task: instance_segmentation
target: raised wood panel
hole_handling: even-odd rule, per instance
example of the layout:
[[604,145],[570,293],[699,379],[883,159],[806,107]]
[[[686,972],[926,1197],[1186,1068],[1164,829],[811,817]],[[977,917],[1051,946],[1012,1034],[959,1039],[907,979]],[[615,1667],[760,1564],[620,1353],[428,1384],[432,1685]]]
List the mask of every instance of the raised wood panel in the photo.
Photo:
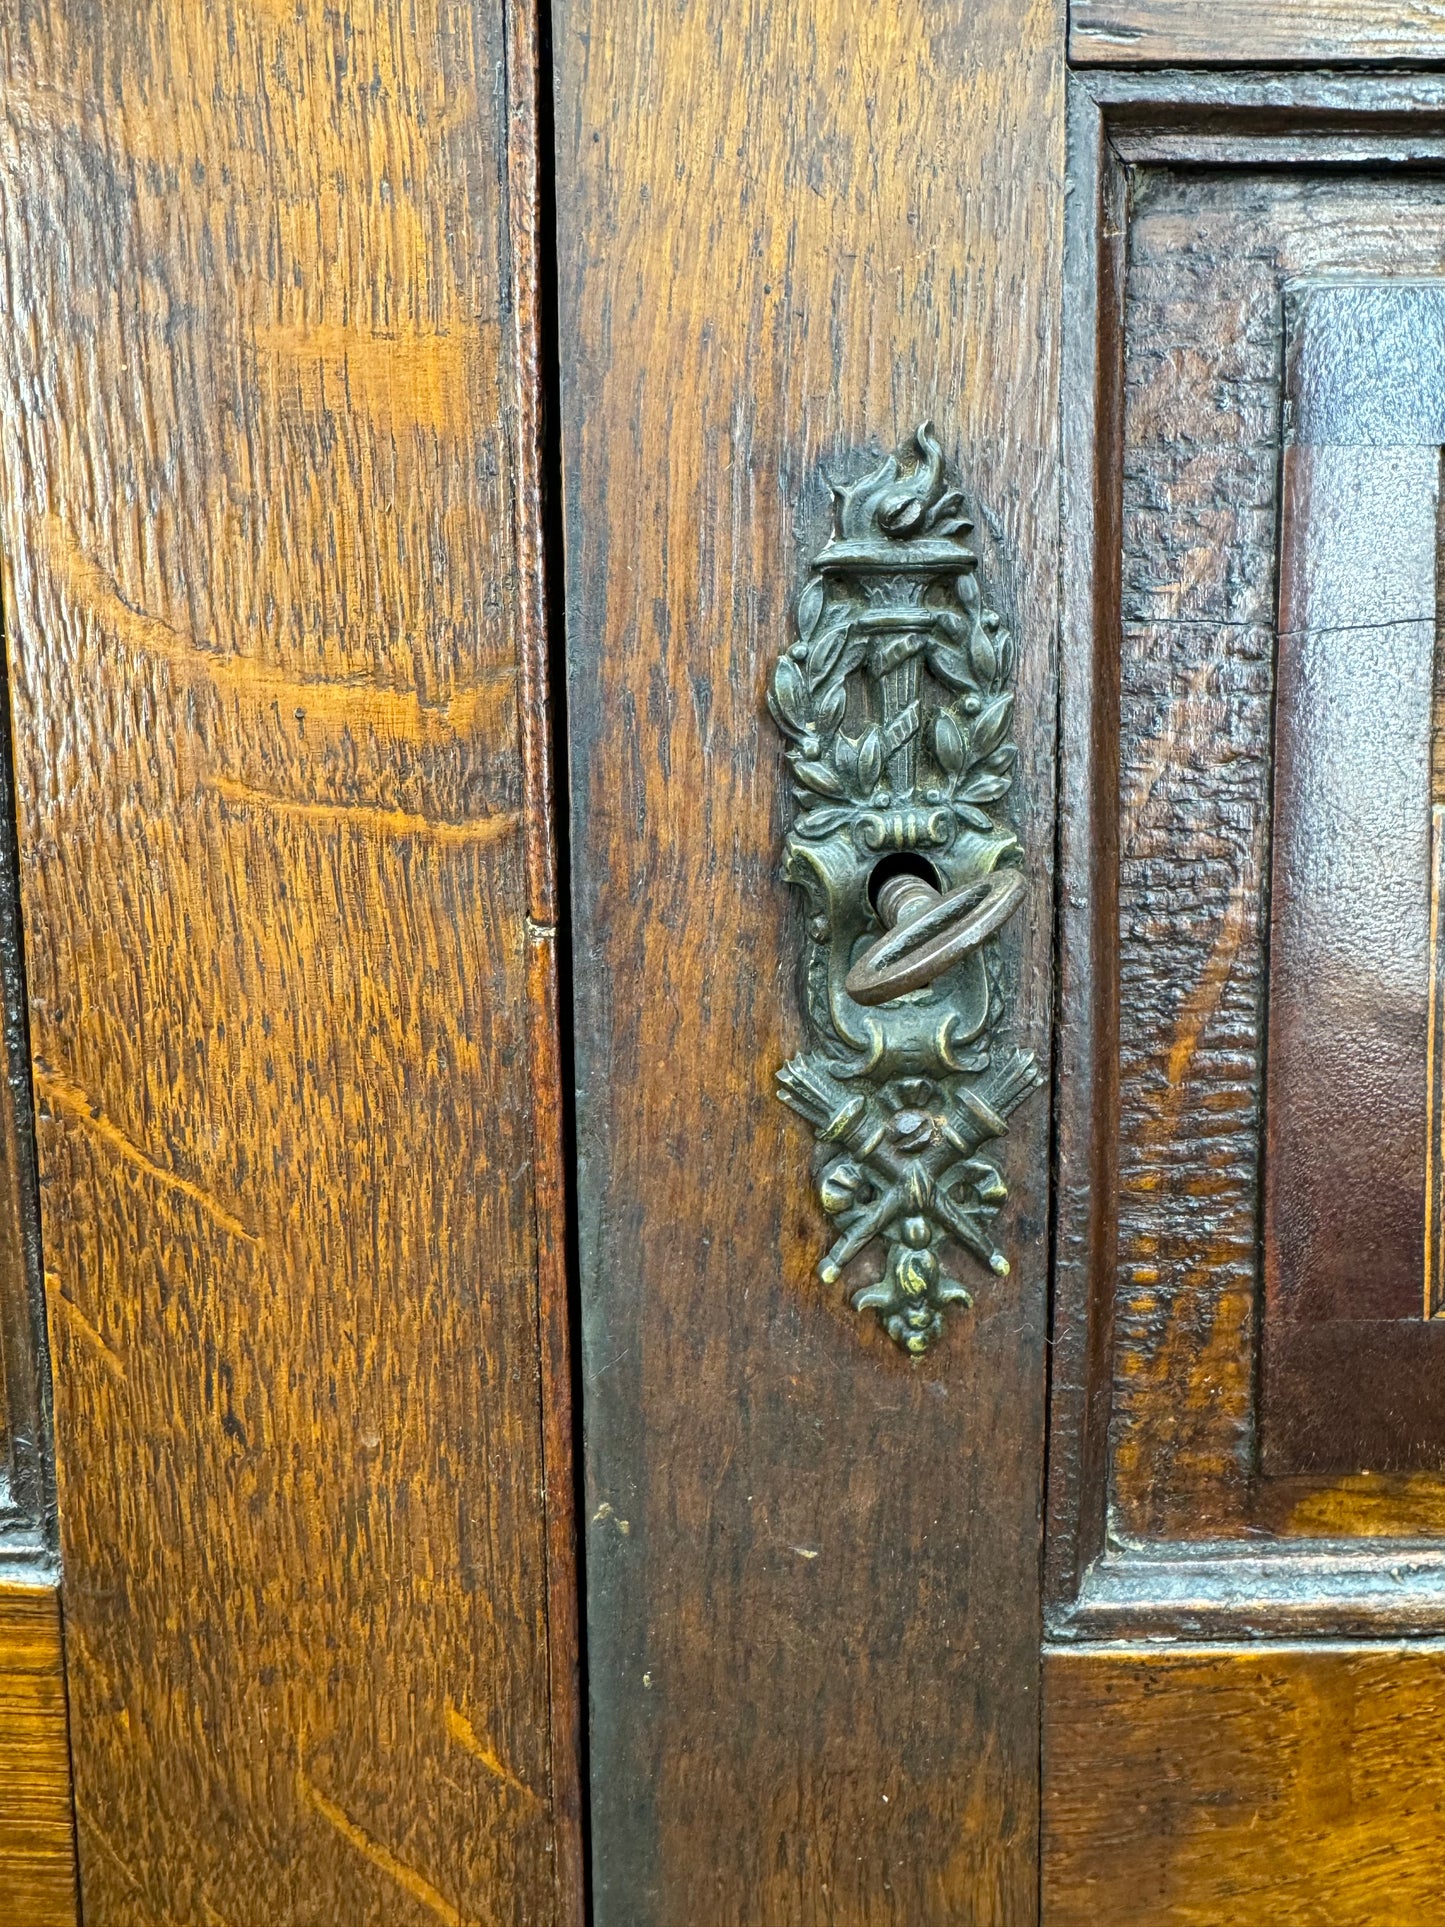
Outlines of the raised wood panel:
[[978,1281],[976,1307],[917,1365],[814,1272],[828,1237],[813,1197],[807,1135],[773,1097],[773,1072],[802,1041],[794,974],[799,911],[778,879],[786,774],[763,698],[807,558],[828,526],[827,471],[848,469],[932,417],[978,511],[985,577],[1019,640],[1019,823],[1034,889],[1006,947],[1024,1044],[1045,1055],[1048,1036],[1056,533],[1057,328],[1062,218],[1063,11],[1053,1],[741,8],[727,0],[618,7],[568,0],[557,9],[561,335],[572,754],[595,1884],[599,1927],[788,1927],[823,1919],[842,1927],[1013,1927],[1036,1910],[1038,1535],[1045,1303],[1046,1105],[1019,1110],[1002,1157],[1014,1201],[1000,1226],[1014,1275]]
[[0,1588],[0,1918],[19,1927],[78,1927],[75,1849],[59,1600],[54,1590]]
[[1121,67],[1202,64],[1315,64],[1399,61],[1439,62],[1445,55],[1445,7],[1440,0],[1206,0],[1071,0],[1069,57],[1076,63]]
[[1437,1927],[1445,1875],[1445,1649],[1430,1641],[1415,1647],[1396,1645],[1050,1652],[1044,1666],[1043,1927],[1246,1927],[1273,1921],[1296,1927]]
[[1445,1323],[1433,1319],[1427,1292],[1430,1144],[1433,815],[1431,797],[1441,450],[1445,442],[1445,396],[1436,373],[1445,345],[1445,281],[1377,280],[1366,275],[1296,285],[1285,295],[1285,433],[1280,482],[1279,600],[1272,808],[1260,1434],[1260,1462],[1266,1474],[1440,1468],[1445,1461]]
[[[1120,1179],[1111,1472],[1117,1527],[1131,1539],[1242,1536],[1257,1527],[1256,1307],[1259,1301],[1271,811],[1288,803],[1288,784],[1275,791],[1274,697],[1285,284],[1304,278],[1439,272],[1442,195],[1436,179],[1282,168],[1208,172],[1141,164],[1132,169],[1128,275],[1123,306],[1122,627],[1119,759]],[[1419,741],[1418,844],[1428,846],[1427,743]],[[1364,554],[1351,561],[1373,610],[1385,588]],[[1387,672],[1380,649],[1362,632],[1360,676]],[[1419,949],[1427,946],[1426,856],[1420,855]],[[1393,1461],[1364,1458],[1331,1469],[1388,1471]],[[1416,1100],[1422,1139],[1426,1079],[1421,1049]],[[1380,1128],[1373,1130],[1373,1158],[1389,1161]],[[1379,802],[1365,772],[1369,810]],[[1270,1020],[1284,1022],[1283,994]]]
[[[1439,1623],[1439,1439],[1426,1348],[1437,1336],[1423,1315],[1421,1148],[1393,1184],[1415,1197],[1421,1240],[1407,1294],[1391,1298],[1363,1356],[1346,1344],[1310,1395],[1326,1451],[1283,1462],[1260,1457],[1260,1234],[1264,1184],[1266,1027],[1287,1005],[1267,998],[1271,818],[1292,793],[1275,780],[1275,749],[1291,723],[1277,712],[1275,672],[1300,639],[1278,633],[1281,450],[1286,437],[1286,290],[1308,283],[1439,277],[1441,86],[1434,77],[1084,76],[1072,88],[1068,423],[1070,500],[1064,670],[1061,974],[1063,1000],[1050,1576],[1060,1629],[1113,1636],[1140,1629],[1421,1630]],[[1358,651],[1362,686],[1383,669],[1376,629],[1383,580],[1370,551],[1347,538],[1338,549],[1358,600],[1330,594],[1339,647]],[[1430,635],[1418,660],[1412,876],[1421,957],[1428,939]],[[1384,791],[1368,775],[1368,733],[1360,745],[1363,807],[1321,817],[1367,850]],[[1403,616],[1432,628],[1434,551],[1427,526]],[[1426,1104],[1425,993],[1416,987],[1417,1119]],[[1366,1214],[1345,1268],[1368,1272],[1377,1219]],[[1338,1545],[1380,1538],[1415,1541],[1408,1559]],[[1381,1424],[1344,1426],[1343,1414],[1375,1399]],[[1379,1279],[1350,1284],[1350,1307],[1363,1313]],[[1372,1123],[1360,1140],[1382,1159],[1387,1135]],[[1428,518],[1436,457],[1420,458]],[[1400,393],[1420,389],[1404,358]]]
[[51,0],[0,22],[0,464],[21,851],[57,1423],[80,1858],[88,1927],[554,1922],[577,1917],[565,1363],[560,1375],[551,931],[538,730],[520,726],[538,707],[532,18],[493,4],[107,5]]

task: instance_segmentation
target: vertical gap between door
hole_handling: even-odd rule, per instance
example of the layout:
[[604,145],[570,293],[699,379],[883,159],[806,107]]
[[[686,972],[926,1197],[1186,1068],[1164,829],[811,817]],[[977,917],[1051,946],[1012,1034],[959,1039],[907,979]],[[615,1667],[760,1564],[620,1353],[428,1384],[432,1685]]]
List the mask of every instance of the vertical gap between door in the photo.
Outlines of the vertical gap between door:
[[556,880],[555,939],[568,1324],[570,1351],[572,1438],[571,1474],[575,1521],[575,1563],[579,1729],[580,1818],[584,1919],[593,1920],[590,1772],[583,1400],[578,1212],[571,844],[563,472],[562,468],[553,38],[551,0],[538,0],[539,289],[538,318],[542,399],[542,554],[548,661],[547,694],[551,736]]
[[505,117],[516,396],[515,540],[522,602],[520,720],[526,822],[527,930],[538,1253],[538,1339],[548,1565],[548,1668],[559,1927],[579,1927],[592,1916],[583,1512],[582,1401],[577,1206],[567,702],[553,92],[552,23],[548,0],[504,0],[509,66]]

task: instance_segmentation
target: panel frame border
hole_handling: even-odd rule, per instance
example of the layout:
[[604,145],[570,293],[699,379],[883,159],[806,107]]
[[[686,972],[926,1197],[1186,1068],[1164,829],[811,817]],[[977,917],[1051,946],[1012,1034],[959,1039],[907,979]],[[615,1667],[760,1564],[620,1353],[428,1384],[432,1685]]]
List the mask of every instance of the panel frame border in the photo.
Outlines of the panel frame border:
[[1119,1064],[1118,823],[1124,356],[1123,301],[1127,263],[1130,168],[1139,165],[1268,167],[1283,163],[1439,169],[1445,158],[1445,76],[1172,71],[1071,71],[1067,97],[1067,171],[1061,383],[1062,561],[1060,620],[1053,1253],[1044,1579],[1046,1641],[1176,1638],[1423,1636],[1445,1629],[1445,1542],[1380,1538],[1284,1542],[1214,1541],[1110,1545],[1107,1514],[1117,1248]]
[[[1198,15],[1206,10],[1185,0],[1070,0],[1067,54],[1072,65],[1088,69],[1240,68],[1257,70],[1269,66],[1316,69],[1366,65],[1376,68],[1438,69],[1445,56],[1445,39],[1440,20],[1421,7],[1391,11],[1387,0],[1351,5],[1349,0],[1255,0],[1253,44],[1240,41],[1227,19],[1222,28],[1200,27]],[[1244,3],[1231,10],[1234,24],[1251,9]]]

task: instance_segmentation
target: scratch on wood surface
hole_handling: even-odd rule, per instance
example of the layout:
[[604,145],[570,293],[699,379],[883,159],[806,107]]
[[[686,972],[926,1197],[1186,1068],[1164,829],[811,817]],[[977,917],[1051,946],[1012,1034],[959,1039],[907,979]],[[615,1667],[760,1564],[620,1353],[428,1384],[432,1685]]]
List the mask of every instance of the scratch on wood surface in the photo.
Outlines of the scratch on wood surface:
[[449,1736],[480,1761],[485,1768],[503,1783],[531,1800],[538,1799],[531,1789],[508,1769],[493,1750],[477,1733],[465,1716],[449,1701],[445,1707],[445,1725]]
[[344,804],[291,798],[227,778],[216,778],[203,784],[225,801],[240,807],[266,810],[324,824],[344,824],[386,836],[414,836],[444,844],[493,842],[519,829],[522,819],[519,812],[502,812],[466,821],[451,821],[400,810],[362,804]]
[[52,514],[39,519],[52,566],[70,597],[109,636],[129,650],[163,661],[183,676],[205,679],[222,694],[273,701],[284,710],[303,710],[309,717],[371,727],[384,735],[415,742],[432,742],[509,728],[518,668],[513,662],[482,671],[482,680],[438,704],[424,704],[413,691],[385,688],[366,678],[303,677],[251,657],[212,649],[154,614],[131,605],[107,570],[80,548],[64,519]]
[[66,1319],[100,1356],[102,1362],[113,1375],[122,1381],[126,1375],[126,1366],[123,1356],[107,1342],[98,1330],[63,1292],[61,1281],[55,1272],[45,1271],[44,1278],[47,1300],[51,1306],[63,1313]]
[[297,1767],[297,1784],[302,1797],[361,1854],[384,1872],[413,1897],[451,1927],[463,1927],[463,1916],[424,1876],[400,1860],[382,1843],[374,1839],[310,1781],[304,1769]]
[[37,1064],[33,1067],[36,1091],[57,1110],[76,1121],[118,1155],[157,1182],[196,1203],[220,1228],[253,1245],[260,1245],[261,1239],[199,1185],[162,1167],[112,1122],[76,1083]]

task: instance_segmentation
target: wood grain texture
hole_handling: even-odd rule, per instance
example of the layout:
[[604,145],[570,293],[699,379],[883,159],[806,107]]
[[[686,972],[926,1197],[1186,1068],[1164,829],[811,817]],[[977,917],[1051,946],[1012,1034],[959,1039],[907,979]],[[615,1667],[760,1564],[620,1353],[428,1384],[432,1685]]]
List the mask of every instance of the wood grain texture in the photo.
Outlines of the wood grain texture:
[[[1065,579],[1061,733],[1059,1133],[1047,1596],[1050,1628],[1068,1640],[1431,1633],[1439,1624],[1442,1482],[1429,1472],[1258,1477],[1254,1413],[1259,1214],[1263,890],[1268,858],[1271,638],[1285,285],[1323,276],[1430,278],[1440,273],[1438,170],[1445,93],[1437,76],[1096,73],[1071,77],[1065,364]],[[1369,1541],[1413,1539],[1408,1559],[1381,1558]]]
[[1291,1927],[1436,1927],[1445,1875],[1445,1836],[1438,1823],[1445,1787],[1445,1650],[1431,1642],[1417,1646],[1263,1646],[1252,1649],[1050,1652],[1045,1661],[1043,1924],[1054,1927],[1221,1927],[1221,1923],[1289,1922]]
[[571,715],[595,1883],[599,1927],[995,1924],[1031,1919],[1036,1903],[1036,1717],[1046,1106],[1019,1111],[1002,1155],[1014,1201],[1000,1229],[1015,1266],[918,1366],[813,1273],[827,1236],[812,1198],[807,1137],[772,1096],[773,1072],[800,1044],[797,908],[777,879],[786,794],[779,741],[762,701],[806,562],[828,525],[825,469],[846,470],[932,416],[978,510],[985,578],[1019,639],[1020,826],[1033,888],[1007,950],[1024,1044],[1045,1054],[1048,1020],[1063,22],[1056,4],[742,7],[720,0],[617,9],[569,0],[556,12],[562,377]]
[[566,1691],[572,1654],[553,1654],[548,1612],[571,1586],[557,1388],[556,1224],[555,1044],[547,1032],[552,965],[539,755],[523,743],[518,682],[537,703],[534,372],[528,90],[515,84],[534,30],[496,5],[108,5],[52,0],[0,26],[0,447],[20,830],[59,1452],[80,1857],[88,1927],[312,1927],[574,1920],[575,1778],[568,1711],[552,1744],[548,1690]]
[[[1124,323],[1123,632],[1119,759],[1120,1191],[1111,1472],[1116,1529],[1128,1540],[1248,1536],[1261,1529],[1309,1530],[1319,1489],[1291,1488],[1299,1523],[1256,1476],[1255,1309],[1258,1299],[1264,1024],[1282,345],[1281,287],[1294,276],[1439,273],[1441,190],[1429,177],[1330,176],[1307,168],[1250,173],[1135,168]],[[1380,1531],[1379,1491],[1358,1529]],[[1346,1506],[1328,1508],[1337,1531]]]
[[0,1919],[25,1927],[77,1927],[76,1863],[59,1599],[55,1591],[0,1588]]
[[1046,1611],[1071,1602],[1106,1537],[1117,1233],[1118,994],[1118,747],[1120,651],[1115,643],[1119,602],[1123,386],[1122,320],[1128,181],[1110,142],[1098,102],[1073,78],[1067,88],[1067,164],[1072,186],[1065,222],[1061,411],[1061,550],[1058,775],[1057,997],[1050,1396],[1045,1579]]
[[[1119,1265],[1111,1474],[1120,1532],[1147,1537],[1207,1536],[1221,1529],[1228,1503],[1242,1508],[1250,1469],[1264,985],[1263,870],[1267,851],[1275,568],[1275,495],[1279,410],[1276,261],[1253,213],[1257,185],[1140,170],[1134,177],[1126,296],[1118,923],[1120,954]],[[1177,251],[1204,227],[1206,244]]]
[[[1289,425],[1282,459],[1270,914],[1260,1444],[1264,1472],[1440,1469],[1445,1457],[1445,1326],[1426,1320],[1433,823],[1430,797],[1441,447],[1445,442],[1445,394],[1429,374],[1445,349],[1445,283],[1331,282],[1299,285],[1285,297],[1285,403]],[[1362,556],[1359,529],[1373,532]]]
[[1202,64],[1318,64],[1393,61],[1439,62],[1445,55],[1445,7],[1440,0],[1206,0],[1071,0],[1069,53],[1074,63],[1121,67]]

